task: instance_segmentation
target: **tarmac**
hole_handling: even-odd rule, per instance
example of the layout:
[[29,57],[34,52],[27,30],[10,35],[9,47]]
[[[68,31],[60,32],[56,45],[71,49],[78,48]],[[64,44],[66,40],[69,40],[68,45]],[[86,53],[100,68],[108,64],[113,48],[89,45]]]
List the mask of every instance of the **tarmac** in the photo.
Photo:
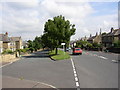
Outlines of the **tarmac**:
[[40,82],[32,81],[28,80],[24,80],[21,76],[21,78],[15,78],[7,76],[2,76],[2,88],[53,88],[53,90],[57,90],[54,86],[50,85]]

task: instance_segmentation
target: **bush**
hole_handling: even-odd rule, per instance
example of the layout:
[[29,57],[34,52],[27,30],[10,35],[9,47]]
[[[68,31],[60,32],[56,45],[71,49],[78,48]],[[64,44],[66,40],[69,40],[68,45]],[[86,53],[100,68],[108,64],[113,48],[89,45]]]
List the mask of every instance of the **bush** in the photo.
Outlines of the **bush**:
[[25,53],[31,49],[28,48],[24,48],[26,49],[17,49],[16,51]]
[[13,50],[6,50],[1,53],[3,54],[12,54],[15,53],[11,51]]
[[113,45],[114,43],[114,47],[119,48],[120,48],[120,41],[114,41]]

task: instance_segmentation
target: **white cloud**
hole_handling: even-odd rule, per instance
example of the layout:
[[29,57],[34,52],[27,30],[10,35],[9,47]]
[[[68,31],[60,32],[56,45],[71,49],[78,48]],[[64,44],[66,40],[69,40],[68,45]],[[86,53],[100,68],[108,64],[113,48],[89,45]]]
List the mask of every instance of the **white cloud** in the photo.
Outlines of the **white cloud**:
[[35,1],[23,2],[4,2],[3,7],[3,14],[2,21],[0,18],[1,23],[3,24],[2,27],[3,32],[7,32],[6,31],[12,34],[13,35],[19,35],[23,37],[25,39],[35,39],[33,38],[37,35],[38,36],[42,34],[44,29],[44,25],[45,23],[48,19],[52,19],[55,16],[62,15],[66,17],[66,19],[70,20],[71,23],[76,25],[76,33],[73,37],[72,35],[72,39],[75,39],[86,36],[89,36],[90,32],[92,34],[94,34],[101,28],[106,31],[108,31],[108,28],[109,30],[111,26],[116,27],[117,27],[117,14],[113,15],[96,16],[92,17],[90,15],[97,11],[95,11],[88,2],[72,3],[66,3],[58,1],[52,0],[44,0],[40,2],[37,0],[33,0]]

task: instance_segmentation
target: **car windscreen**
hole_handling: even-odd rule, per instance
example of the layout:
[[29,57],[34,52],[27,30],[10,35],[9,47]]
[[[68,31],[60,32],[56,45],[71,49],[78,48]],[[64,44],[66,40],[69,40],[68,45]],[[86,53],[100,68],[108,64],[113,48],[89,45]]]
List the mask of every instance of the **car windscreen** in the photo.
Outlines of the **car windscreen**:
[[79,50],[81,49],[74,49],[78,51]]

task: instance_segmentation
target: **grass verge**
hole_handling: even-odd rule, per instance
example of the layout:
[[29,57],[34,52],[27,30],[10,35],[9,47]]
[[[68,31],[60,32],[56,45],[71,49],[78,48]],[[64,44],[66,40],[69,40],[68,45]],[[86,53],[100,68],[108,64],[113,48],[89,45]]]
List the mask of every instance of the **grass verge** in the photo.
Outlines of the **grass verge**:
[[58,50],[58,55],[55,55],[55,50],[51,51],[49,51],[49,54],[52,59],[57,60],[63,60],[71,58],[69,57],[71,56],[67,53],[69,52],[65,52],[61,50]]

